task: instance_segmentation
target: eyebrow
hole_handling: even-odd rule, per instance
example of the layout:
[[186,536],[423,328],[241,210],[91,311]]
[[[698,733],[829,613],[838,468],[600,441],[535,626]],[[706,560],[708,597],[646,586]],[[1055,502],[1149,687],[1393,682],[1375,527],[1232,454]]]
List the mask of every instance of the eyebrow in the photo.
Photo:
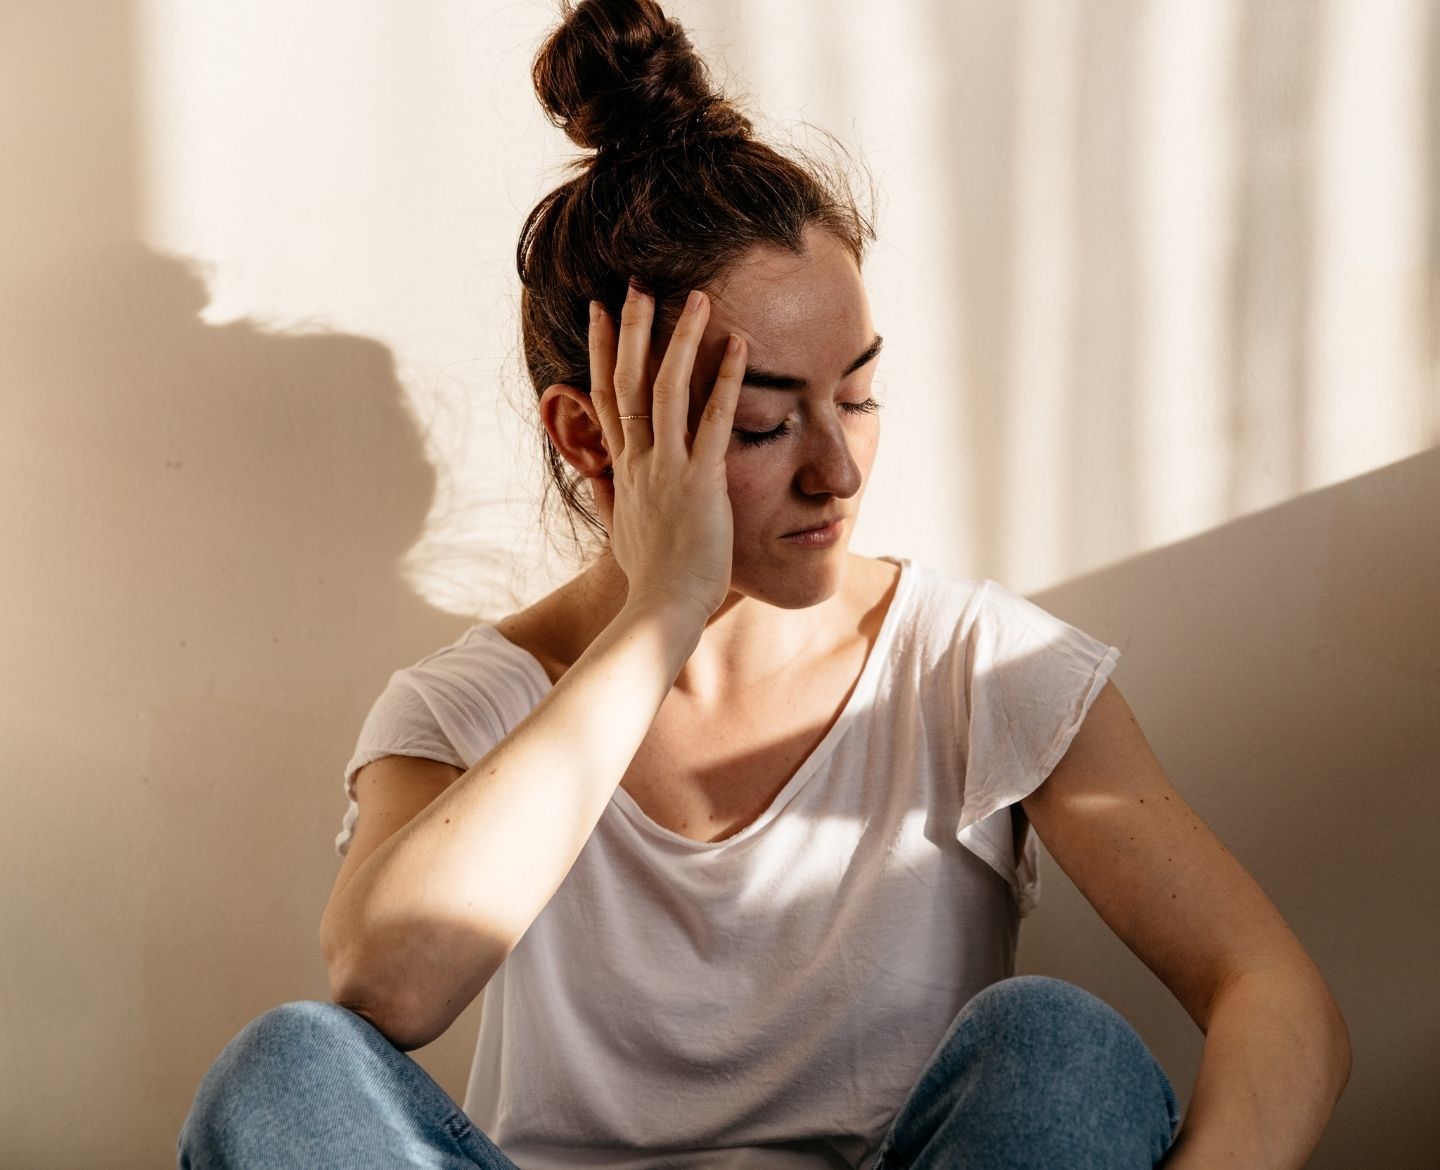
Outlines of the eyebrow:
[[[753,367],[747,367],[742,381],[743,385],[763,389],[787,391],[802,391],[808,388],[809,382],[805,378],[776,373]],[[883,345],[883,338],[877,334],[867,349],[846,367],[842,377],[848,376],[877,357]]]

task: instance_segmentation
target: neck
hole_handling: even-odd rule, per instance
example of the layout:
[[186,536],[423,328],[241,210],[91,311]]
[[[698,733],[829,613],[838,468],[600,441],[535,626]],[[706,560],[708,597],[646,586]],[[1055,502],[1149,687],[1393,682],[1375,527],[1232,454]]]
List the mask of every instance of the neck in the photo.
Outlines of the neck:
[[[724,705],[754,687],[772,681],[830,651],[855,632],[865,609],[857,573],[847,571],[838,591],[819,603],[797,609],[783,609],[734,590],[708,620],[700,642],[674,682],[674,690],[681,696],[704,707]],[[608,549],[585,571],[561,588],[557,596],[573,619],[571,624],[577,639],[575,658],[623,608],[628,592],[627,579]],[[852,555],[847,564],[852,568],[864,559]]]

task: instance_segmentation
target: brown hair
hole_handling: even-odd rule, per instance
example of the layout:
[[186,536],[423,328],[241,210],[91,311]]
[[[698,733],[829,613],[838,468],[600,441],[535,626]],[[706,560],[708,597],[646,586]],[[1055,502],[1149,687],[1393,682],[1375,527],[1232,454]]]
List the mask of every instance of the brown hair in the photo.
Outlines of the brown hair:
[[[578,145],[597,152],[574,162],[575,176],[545,196],[526,218],[517,248],[524,360],[537,396],[555,382],[589,391],[588,301],[597,299],[618,319],[630,278],[656,298],[655,336],[669,336],[687,290],[712,286],[751,249],[765,245],[803,255],[805,229],[813,224],[839,239],[860,266],[874,227],[858,209],[842,168],[788,157],[753,137],[751,122],[711,87],[707,69],[678,23],[667,18],[655,0],[566,0],[564,21],[541,46],[533,65],[533,82],[546,115]],[[545,501],[557,490],[578,549],[577,520],[604,542],[604,527],[576,491],[583,480],[543,435],[549,474]]]

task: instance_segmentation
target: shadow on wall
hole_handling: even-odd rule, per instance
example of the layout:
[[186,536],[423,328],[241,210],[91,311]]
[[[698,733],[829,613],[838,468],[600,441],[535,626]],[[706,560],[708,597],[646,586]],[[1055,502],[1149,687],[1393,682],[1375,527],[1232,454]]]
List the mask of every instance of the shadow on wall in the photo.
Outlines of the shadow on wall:
[[[331,843],[344,809],[339,776],[367,708],[391,671],[454,639],[468,622],[429,608],[402,583],[395,566],[422,528],[435,486],[385,347],[360,336],[270,334],[245,321],[211,328],[199,319],[208,294],[190,265],[135,244],[117,244],[30,276],[21,296],[2,291],[8,446],[0,493],[19,506],[7,517],[4,631],[9,762],[28,780],[14,792],[20,834],[6,850],[28,894],[5,908],[5,936],[16,943],[3,974],[26,1004],[27,1032],[51,1054],[55,1075],[7,1076],[3,1096],[17,1112],[0,1161],[54,1165],[76,1138],[44,1131],[69,1124],[43,1103],[64,1083],[103,1117],[120,1153],[169,1147],[206,1066],[246,1020],[282,1000],[329,997],[317,939],[319,916],[338,866]],[[22,1041],[18,1068],[40,1054]],[[453,1065],[469,1061],[457,1033]]]
[[[1176,787],[1262,886],[1311,953],[1341,1004],[1356,1049],[1353,1076],[1310,1167],[1328,1170],[1370,1165],[1431,1166],[1440,1151],[1440,1121],[1431,1105],[1440,1063],[1440,1010],[1433,992],[1440,963],[1440,901],[1432,844],[1440,838],[1440,531],[1434,520],[1440,492],[1440,448],[1037,595],[1033,600],[1125,651],[1116,679]],[[1166,1068],[1186,1106],[1203,1039],[1166,988],[1116,939],[1047,853],[1040,909],[1025,924],[1017,970],[1070,978],[1111,1002],[1135,1024]]]
[[[465,623],[418,600],[396,568],[423,528],[436,486],[386,347],[366,338],[326,332],[287,336],[246,321],[212,327],[199,318],[210,296],[194,264],[145,247],[147,180],[139,103],[146,61],[137,5],[72,2],[8,7],[0,27],[0,145],[8,166],[0,186],[0,547],[0,635],[7,803],[0,845],[0,955],[0,1017],[11,1058],[0,1064],[0,1165],[46,1167],[93,1162],[95,1133],[105,1134],[107,1166],[154,1166],[174,1157],[175,1137],[205,1067],[246,1020],[281,1001],[327,994],[318,944],[318,917],[338,867],[332,844],[344,809],[339,775],[365,713],[392,670],[453,639]],[[420,1060],[462,1086],[473,1023],[427,1049]],[[83,1102],[82,1127],[59,1100]]]

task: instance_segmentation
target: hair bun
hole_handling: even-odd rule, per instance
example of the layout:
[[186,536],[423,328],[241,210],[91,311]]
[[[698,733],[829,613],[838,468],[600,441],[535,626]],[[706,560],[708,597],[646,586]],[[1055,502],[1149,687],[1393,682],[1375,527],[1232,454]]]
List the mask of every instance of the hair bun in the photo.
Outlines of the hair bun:
[[655,0],[580,0],[538,51],[532,73],[538,97],[548,117],[578,146],[601,151],[647,150],[695,136],[737,136],[749,133],[750,123],[712,91],[707,71],[680,24],[667,18]]

